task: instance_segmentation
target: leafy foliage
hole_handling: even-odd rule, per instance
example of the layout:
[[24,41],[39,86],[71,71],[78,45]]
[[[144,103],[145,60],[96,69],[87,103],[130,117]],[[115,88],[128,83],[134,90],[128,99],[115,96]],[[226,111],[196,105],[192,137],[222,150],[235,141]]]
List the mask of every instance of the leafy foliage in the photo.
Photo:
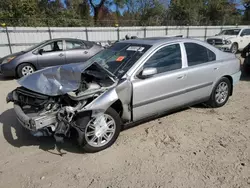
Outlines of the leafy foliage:
[[240,24],[250,21],[250,0],[242,0],[241,4],[245,7],[245,11],[243,12],[237,9],[237,5],[234,0],[62,0],[0,0],[0,23],[6,23],[7,26],[29,26],[33,27],[40,26],[66,26],[70,27],[85,26],[128,26],[139,25],[143,26],[150,25],[210,25]]

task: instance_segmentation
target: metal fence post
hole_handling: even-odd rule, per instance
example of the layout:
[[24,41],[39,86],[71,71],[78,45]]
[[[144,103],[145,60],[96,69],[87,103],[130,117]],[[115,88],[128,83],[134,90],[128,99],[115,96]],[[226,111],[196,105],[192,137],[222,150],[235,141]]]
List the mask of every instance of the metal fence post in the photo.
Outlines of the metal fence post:
[[6,27],[6,32],[8,43],[9,48],[11,55],[12,53],[12,49],[11,45],[10,40],[8,29],[8,27]]
[[204,41],[206,41],[207,35],[207,27],[205,27],[205,32]]
[[187,28],[187,38],[189,38],[189,25]]
[[49,34],[49,38],[52,39],[52,36],[50,27],[48,27]]
[[117,27],[117,39],[120,40],[120,38],[119,27]]
[[146,38],[146,27],[144,27],[144,38]]
[[88,33],[88,28],[86,26],[85,28],[86,40],[88,41],[89,40]]
[[165,31],[165,35],[168,35],[168,26],[166,26]]

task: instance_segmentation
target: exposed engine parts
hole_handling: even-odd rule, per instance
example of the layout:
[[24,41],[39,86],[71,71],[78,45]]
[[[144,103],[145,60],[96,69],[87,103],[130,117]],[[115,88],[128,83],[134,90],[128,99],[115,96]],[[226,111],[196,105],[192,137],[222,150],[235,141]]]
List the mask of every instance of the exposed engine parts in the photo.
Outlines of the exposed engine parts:
[[78,103],[78,105],[74,107],[67,106],[61,109],[57,114],[57,120],[58,122],[55,130],[54,137],[57,142],[63,142],[64,137],[69,137],[70,135],[70,128],[74,127],[74,123],[72,122],[75,115],[77,111],[78,110],[85,105],[86,102],[82,103]]
[[[49,96],[37,93],[29,90],[23,87],[20,87],[13,91],[7,98],[7,102],[13,102],[17,105],[15,109],[21,123],[25,124],[25,127],[29,129],[33,135],[37,137],[46,136],[54,136],[57,143],[62,143],[65,137],[70,137],[72,127],[78,132],[79,143],[82,138],[84,133],[81,129],[75,122],[76,117],[79,111],[80,111],[89,103],[97,97],[108,88],[102,86],[109,83],[107,82],[101,84],[97,83],[99,77],[94,80],[94,78],[88,79],[86,75],[82,75],[85,77],[81,84],[81,86],[78,90],[74,92],[70,92],[65,95],[59,96]],[[94,75],[94,72],[89,73]],[[24,119],[26,119],[24,123]]]

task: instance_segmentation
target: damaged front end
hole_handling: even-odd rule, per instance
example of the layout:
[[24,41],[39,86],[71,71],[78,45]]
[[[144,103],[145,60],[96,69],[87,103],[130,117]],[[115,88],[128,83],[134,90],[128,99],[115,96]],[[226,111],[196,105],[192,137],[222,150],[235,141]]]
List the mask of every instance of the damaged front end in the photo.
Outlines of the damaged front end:
[[[100,116],[106,111],[108,107],[118,99],[115,89],[117,85],[117,81],[96,65],[92,65],[90,68],[85,66],[85,70],[80,68],[72,70],[67,67],[58,67],[56,71],[57,74],[52,75],[50,70],[47,69],[33,74],[19,81],[22,86],[9,93],[6,100],[14,103],[14,110],[20,123],[35,136],[54,136],[57,142],[62,142],[64,137],[70,137],[71,131],[73,129],[77,130],[79,144],[81,144],[84,133],[80,126],[76,122],[78,115],[84,115],[89,117]],[[72,82],[68,79],[66,82],[65,77],[71,77]],[[28,85],[25,80],[31,83],[33,80],[33,84]],[[105,99],[105,105],[103,102]]]

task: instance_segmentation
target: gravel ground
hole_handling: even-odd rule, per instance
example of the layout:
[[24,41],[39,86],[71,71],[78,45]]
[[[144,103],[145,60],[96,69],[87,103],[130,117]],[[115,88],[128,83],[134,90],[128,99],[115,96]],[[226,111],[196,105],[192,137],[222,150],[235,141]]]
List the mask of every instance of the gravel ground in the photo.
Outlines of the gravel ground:
[[240,82],[235,88],[233,97],[231,97],[227,105],[219,109],[211,109],[200,106],[191,107],[173,114],[145,123],[122,132],[116,143],[110,149],[94,154],[81,154],[75,145],[67,141],[63,150],[66,154],[61,157],[54,148],[54,140],[49,138],[34,138],[22,129],[16,119],[11,104],[6,104],[5,99],[6,95],[17,86],[16,81],[0,78],[0,150],[0,187],[8,187],[12,188],[21,187],[25,188],[48,187],[62,188],[71,187],[96,188],[139,187],[157,188],[162,187],[171,187],[210,188],[216,187],[223,188],[246,188],[250,186],[250,95],[250,77],[244,76]]

